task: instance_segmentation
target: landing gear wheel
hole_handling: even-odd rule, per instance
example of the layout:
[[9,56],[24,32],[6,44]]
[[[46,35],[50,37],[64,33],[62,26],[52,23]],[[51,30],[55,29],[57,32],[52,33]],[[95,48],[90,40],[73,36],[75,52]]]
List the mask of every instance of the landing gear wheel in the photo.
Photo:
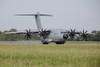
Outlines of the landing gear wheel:
[[57,44],[64,44],[66,42],[54,42]]
[[48,42],[42,42],[42,44],[48,44]]

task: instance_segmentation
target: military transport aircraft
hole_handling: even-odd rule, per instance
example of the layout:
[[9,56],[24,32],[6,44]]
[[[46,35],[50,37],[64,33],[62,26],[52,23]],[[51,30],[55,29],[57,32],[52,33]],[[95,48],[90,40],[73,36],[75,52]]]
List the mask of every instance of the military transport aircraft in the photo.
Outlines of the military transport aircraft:
[[43,44],[47,44],[51,42],[55,42],[57,44],[64,44],[67,39],[70,38],[75,38],[73,37],[77,34],[80,35],[84,40],[86,37],[87,31],[84,31],[84,30],[81,32],[75,32],[75,28],[74,30],[71,29],[70,31],[62,29],[44,29],[41,24],[40,17],[41,16],[51,16],[53,15],[45,14],[41,14],[38,12],[35,14],[16,14],[16,16],[35,16],[35,18],[37,26],[38,29],[33,31],[29,30],[27,30],[24,32],[7,32],[7,34],[26,34],[25,37],[27,38],[31,38],[31,34],[38,33],[39,37],[40,35],[41,41]]

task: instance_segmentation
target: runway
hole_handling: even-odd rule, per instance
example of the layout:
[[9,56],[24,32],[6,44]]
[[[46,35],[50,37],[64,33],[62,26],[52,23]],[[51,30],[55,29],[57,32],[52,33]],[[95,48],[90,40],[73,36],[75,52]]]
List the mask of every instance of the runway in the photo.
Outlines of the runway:
[[38,44],[36,45],[40,44],[38,45],[42,44],[41,41],[0,41],[0,44],[24,44],[28,45],[29,44],[34,44],[32,45],[36,44],[34,45]]
[[[14,45],[25,45],[23,44],[28,45],[43,45],[40,40],[34,40],[32,41],[0,41],[0,45],[5,44],[3,45],[8,45],[6,44],[11,45],[9,44]],[[58,44],[52,43],[54,42],[47,44],[50,45],[100,45],[100,41],[66,41],[66,43],[64,44]]]

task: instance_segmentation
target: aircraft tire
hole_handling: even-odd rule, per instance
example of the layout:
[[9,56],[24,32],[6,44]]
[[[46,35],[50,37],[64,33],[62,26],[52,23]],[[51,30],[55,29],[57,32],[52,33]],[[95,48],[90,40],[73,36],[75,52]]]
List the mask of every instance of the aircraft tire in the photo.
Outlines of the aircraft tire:
[[57,44],[64,44],[66,42],[54,42]]
[[48,42],[42,42],[42,44],[48,44]]

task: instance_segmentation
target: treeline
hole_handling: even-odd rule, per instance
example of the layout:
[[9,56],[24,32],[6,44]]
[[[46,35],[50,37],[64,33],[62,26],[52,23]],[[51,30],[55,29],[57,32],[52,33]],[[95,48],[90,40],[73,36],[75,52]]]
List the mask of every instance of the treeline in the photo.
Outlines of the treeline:
[[[4,34],[7,32],[16,32],[17,30],[16,29],[12,29],[8,31],[6,30],[2,32],[0,30],[0,41],[15,41],[22,40],[26,40],[25,36],[24,38],[25,35],[21,34]],[[86,41],[100,41],[100,31],[93,30],[91,33],[93,33],[88,35],[87,36]],[[38,34],[32,34],[31,37],[30,41],[31,40],[40,40],[40,36],[39,38]],[[79,38],[77,38],[73,40],[79,41],[82,39]]]
[[[2,32],[0,30],[0,41],[15,41],[24,40],[28,40],[26,39],[24,34],[6,34],[6,32],[16,32],[18,30],[14,29],[10,29],[9,31],[6,30]],[[32,34],[30,41],[31,40],[40,40],[39,36],[36,34]]]
[[87,36],[87,40],[92,41],[100,41],[100,31],[97,31],[95,30],[90,33],[94,33]]

